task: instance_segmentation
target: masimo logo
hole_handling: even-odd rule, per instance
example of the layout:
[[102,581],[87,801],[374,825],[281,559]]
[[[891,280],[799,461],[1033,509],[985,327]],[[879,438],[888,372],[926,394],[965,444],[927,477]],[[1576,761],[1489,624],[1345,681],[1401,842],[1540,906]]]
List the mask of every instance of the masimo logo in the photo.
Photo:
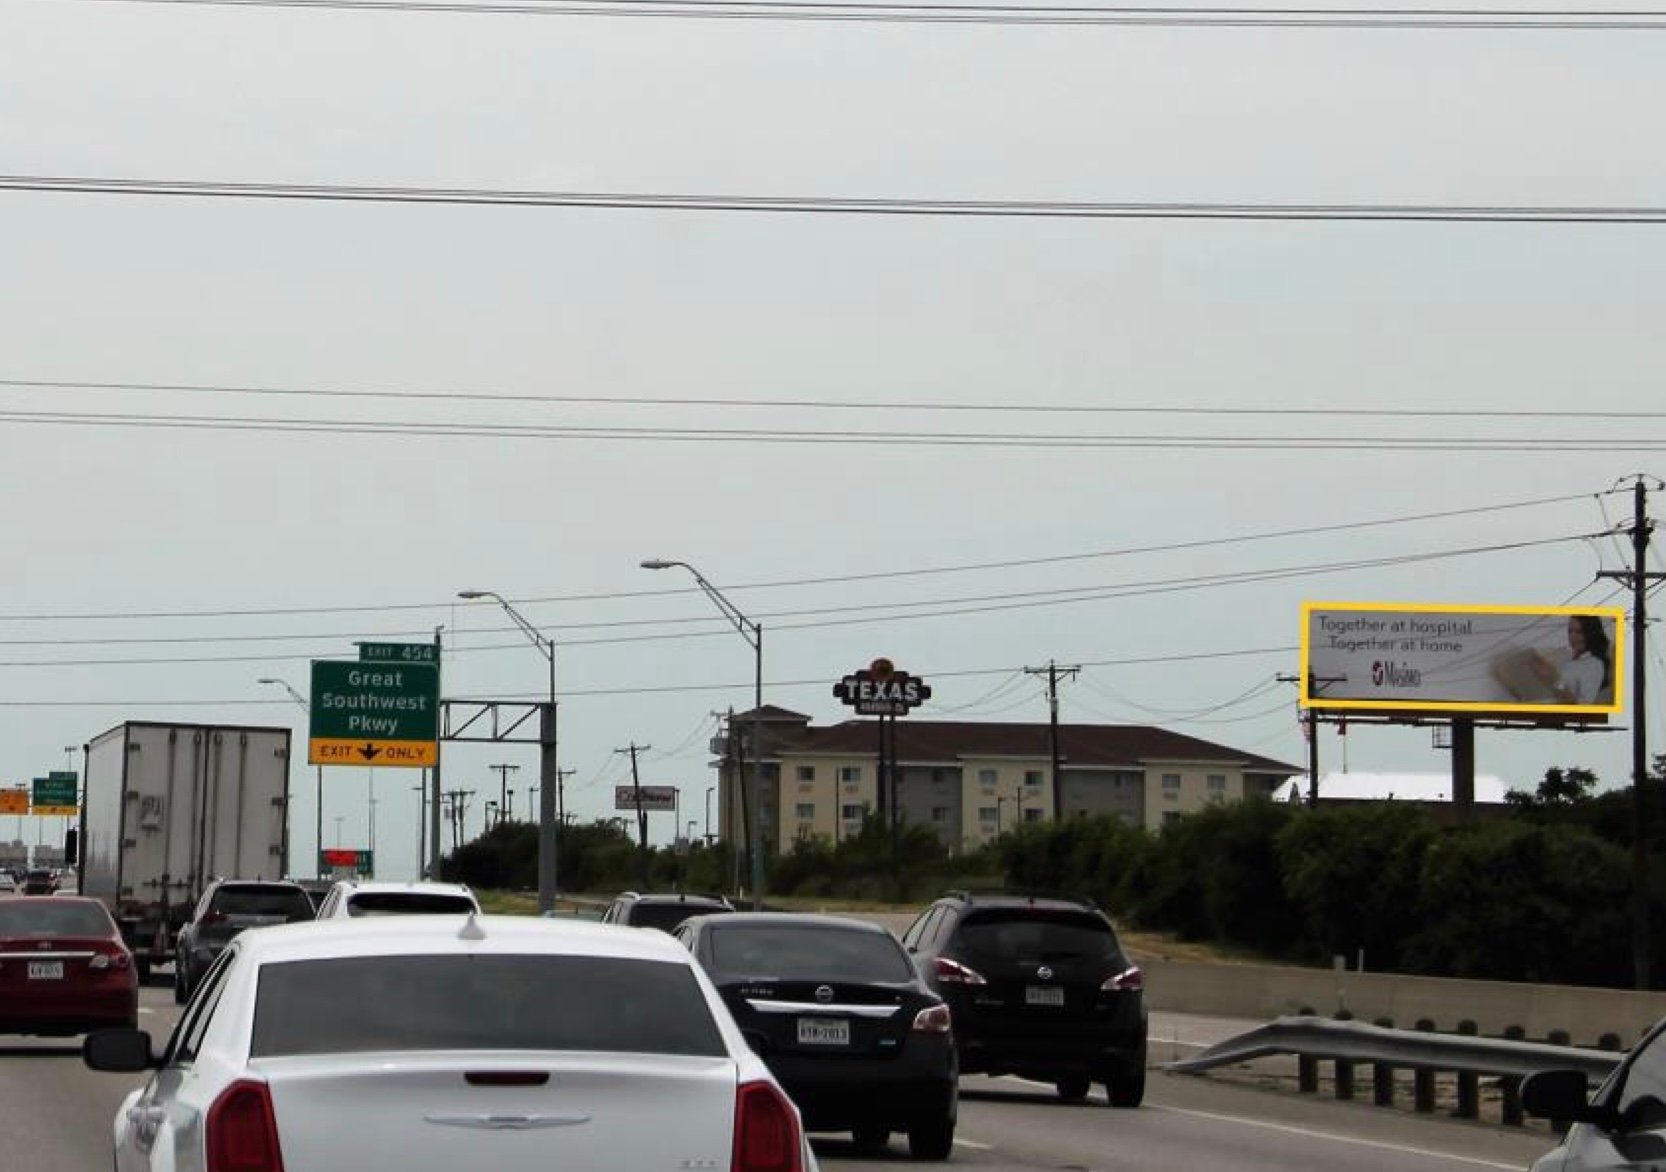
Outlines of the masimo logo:
[[1422,674],[1420,670],[1403,664],[1398,664],[1388,661],[1378,660],[1373,662],[1371,672],[1373,684],[1380,687],[1385,686],[1393,688],[1414,688],[1422,685]]

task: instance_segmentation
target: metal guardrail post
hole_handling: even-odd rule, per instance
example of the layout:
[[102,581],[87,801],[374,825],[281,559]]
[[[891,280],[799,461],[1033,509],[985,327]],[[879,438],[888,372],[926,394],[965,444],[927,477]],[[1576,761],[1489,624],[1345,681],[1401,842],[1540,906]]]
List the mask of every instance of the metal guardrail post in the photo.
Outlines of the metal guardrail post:
[[[1521,1098],[1521,1085],[1523,1080],[1519,1077],[1505,1076],[1500,1079],[1501,1095],[1501,1121],[1505,1126],[1516,1127],[1522,1126],[1526,1120]],[[1512,1025],[1506,1028],[1504,1035],[1506,1040],[1523,1041],[1527,1037],[1524,1027]]]
[[[1435,1070],[1425,1067],[1416,1067],[1414,1071],[1414,1110],[1419,1113],[1433,1113],[1435,1109]],[[1435,1024],[1432,1020],[1425,1018],[1415,1022],[1415,1029],[1422,1032],[1434,1032]]]
[[[1457,1103],[1453,1114],[1460,1119],[1479,1119],[1479,1075],[1473,1072],[1458,1072],[1457,1077]],[[1469,1019],[1464,1019],[1458,1023],[1456,1032],[1461,1036],[1477,1036],[1479,1032],[1477,1023]]]
[[[1335,1098],[1339,1101],[1353,1101],[1355,1094],[1355,1063],[1350,1059],[1339,1057],[1334,1062]],[[1343,1008],[1335,1016],[1337,1021],[1351,1021],[1354,1015],[1349,1011]]]
[[[1373,1104],[1380,1107],[1393,1107],[1395,1087],[1394,1083],[1395,1069],[1391,1064],[1380,1062],[1372,1064]],[[1379,1017],[1372,1023],[1378,1027],[1390,1029],[1394,1028],[1393,1019],[1386,1017]]]
[[[1314,1094],[1318,1092],[1319,1078],[1318,1060],[1310,1055],[1302,1054],[1298,1056],[1298,1090],[1303,1093]],[[1313,1016],[1313,1010],[1304,1008],[1297,1016],[1308,1017]]]

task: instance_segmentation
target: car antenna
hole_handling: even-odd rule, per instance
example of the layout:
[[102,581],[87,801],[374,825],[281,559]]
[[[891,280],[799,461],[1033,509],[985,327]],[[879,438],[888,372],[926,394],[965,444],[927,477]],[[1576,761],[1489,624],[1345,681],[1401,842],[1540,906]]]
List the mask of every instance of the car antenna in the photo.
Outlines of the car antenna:
[[471,911],[467,916],[465,923],[458,933],[458,938],[466,940],[483,940],[487,938],[483,927],[479,924],[475,913]]

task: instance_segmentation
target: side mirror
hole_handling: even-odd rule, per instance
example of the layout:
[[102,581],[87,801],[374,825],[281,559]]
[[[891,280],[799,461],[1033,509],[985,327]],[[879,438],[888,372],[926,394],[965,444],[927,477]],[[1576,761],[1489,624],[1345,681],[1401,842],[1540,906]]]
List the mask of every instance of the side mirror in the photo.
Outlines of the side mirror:
[[1588,1099],[1589,1089],[1587,1074],[1570,1068],[1535,1072],[1524,1080],[1521,1089],[1522,1108],[1529,1114],[1558,1121],[1592,1123],[1612,1131],[1619,1121],[1610,1108],[1592,1105]]
[[87,1035],[83,1043],[82,1053],[84,1064],[92,1070],[116,1073],[134,1073],[154,1068],[158,1063],[153,1055],[151,1035],[145,1031],[134,1029],[110,1029],[95,1031]]

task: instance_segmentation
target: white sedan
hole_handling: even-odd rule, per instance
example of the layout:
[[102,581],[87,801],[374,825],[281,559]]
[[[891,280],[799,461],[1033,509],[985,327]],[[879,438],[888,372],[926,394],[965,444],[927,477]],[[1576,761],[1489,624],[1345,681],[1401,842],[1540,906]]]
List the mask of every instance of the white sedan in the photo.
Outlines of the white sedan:
[[103,1031],[87,1037],[83,1056],[94,1070],[153,1073],[119,1108],[113,1125],[116,1172],[363,1172],[367,1169],[436,1172],[485,1167],[495,1172],[547,1172],[553,1168],[656,1172],[816,1172],[798,1112],[742,1036],[711,983],[684,948],[663,934],[589,923],[507,917],[424,916],[324,921],[247,931],[234,940],[203,978],[162,1054],[142,1030]]

